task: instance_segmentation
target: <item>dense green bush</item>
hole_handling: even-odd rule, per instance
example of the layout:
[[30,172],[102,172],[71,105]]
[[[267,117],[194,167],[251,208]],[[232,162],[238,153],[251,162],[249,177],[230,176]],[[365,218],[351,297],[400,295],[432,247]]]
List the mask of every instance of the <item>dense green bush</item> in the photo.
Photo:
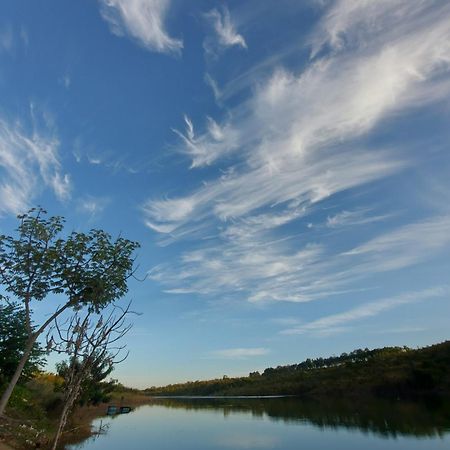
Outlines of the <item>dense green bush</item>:
[[[22,356],[28,336],[24,326],[25,320],[25,311],[16,304],[4,302],[0,305],[0,385],[9,381],[13,375],[15,371],[19,361]],[[34,373],[38,371],[45,363],[44,352],[38,343],[35,343],[30,357],[28,360],[22,373],[22,382],[30,379]]]

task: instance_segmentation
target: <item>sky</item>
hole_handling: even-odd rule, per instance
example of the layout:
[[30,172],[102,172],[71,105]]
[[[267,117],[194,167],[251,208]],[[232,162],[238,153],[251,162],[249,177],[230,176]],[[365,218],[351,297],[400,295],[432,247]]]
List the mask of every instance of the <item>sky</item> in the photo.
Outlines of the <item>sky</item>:
[[[0,7],[0,232],[13,235],[17,216],[37,204],[67,219],[67,230],[87,231],[94,227],[141,242],[137,257],[137,280],[130,280],[128,294],[121,302],[132,301],[134,327],[124,339],[131,354],[113,373],[122,383],[140,388],[190,380],[246,375],[251,371],[349,351],[391,345],[425,346],[448,339],[450,310],[450,2],[442,0],[306,0],[226,1],[204,0],[48,0],[44,1],[2,0]],[[55,306],[55,300],[34,304],[34,320],[39,323]]]

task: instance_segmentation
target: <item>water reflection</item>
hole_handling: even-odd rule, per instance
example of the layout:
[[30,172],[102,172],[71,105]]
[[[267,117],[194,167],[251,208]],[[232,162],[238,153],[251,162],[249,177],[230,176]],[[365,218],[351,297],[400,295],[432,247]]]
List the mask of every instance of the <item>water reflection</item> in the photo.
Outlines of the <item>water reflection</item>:
[[303,400],[291,398],[155,398],[147,405],[141,407],[129,414],[99,419],[93,425],[98,427],[100,420],[111,425],[108,433],[70,447],[73,450],[122,450],[126,448],[132,450],[230,450],[249,449],[297,450],[303,448],[310,450],[409,450],[434,450],[450,448],[450,402],[441,400],[414,402],[377,400],[349,401],[345,399]]
[[338,429],[337,428],[355,429],[365,432],[371,432],[386,437],[394,438],[398,436],[430,437],[441,436],[450,431],[450,401],[435,398],[418,401],[407,401],[372,399],[366,399],[357,401],[342,399],[320,399],[308,400],[289,398],[156,398],[152,400],[152,404],[189,411],[213,410],[222,412],[225,417],[238,413],[250,414],[254,418],[267,418],[273,421],[282,421],[286,423],[308,423],[320,428]]

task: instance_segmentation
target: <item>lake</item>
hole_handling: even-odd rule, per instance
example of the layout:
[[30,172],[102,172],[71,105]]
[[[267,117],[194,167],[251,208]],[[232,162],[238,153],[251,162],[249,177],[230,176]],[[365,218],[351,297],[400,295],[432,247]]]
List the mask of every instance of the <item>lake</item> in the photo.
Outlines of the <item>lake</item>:
[[138,408],[131,413],[96,420],[93,426],[106,425],[107,432],[90,438],[82,443],[67,447],[71,450],[163,450],[278,449],[283,450],[304,449],[308,450],[337,449],[354,450],[391,449],[450,449],[450,403],[437,399],[421,402],[374,400],[357,401],[334,400],[308,401],[291,398],[172,398],[168,399],[156,399],[150,404]]

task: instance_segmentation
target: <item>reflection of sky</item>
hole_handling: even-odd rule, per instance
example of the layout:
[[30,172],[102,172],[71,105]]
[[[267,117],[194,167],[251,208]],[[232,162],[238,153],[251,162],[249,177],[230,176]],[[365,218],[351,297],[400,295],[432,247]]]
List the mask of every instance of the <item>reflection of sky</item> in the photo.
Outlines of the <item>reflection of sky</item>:
[[227,435],[222,437],[218,437],[216,442],[217,446],[222,447],[227,447],[233,449],[269,449],[276,448],[279,443],[277,437],[273,436],[267,436],[233,433],[233,435]]
[[[427,450],[446,448],[450,442],[448,435],[422,438],[399,436],[394,439],[360,430],[356,427],[349,429],[338,426],[333,427],[313,425],[307,421],[285,422],[281,420],[273,421],[264,415],[256,417],[248,413],[231,413],[224,416],[220,409],[203,409],[191,410],[168,408],[161,406],[142,406],[132,413],[102,420],[110,425],[108,433],[87,441],[79,446],[72,446],[71,450],[81,449],[90,450],[117,450],[127,448],[135,450],[145,450],[149,449],[160,450],[186,450],[255,449],[298,450],[299,448],[324,450],[335,449],[358,450],[362,448],[369,450],[393,449],[404,450],[410,449]],[[100,424],[98,419],[95,424]]]
[[[448,339],[450,246],[450,107],[450,2],[439,0],[182,0],[0,1],[0,232],[9,233],[16,227],[15,214],[37,204],[66,217],[68,231],[100,228],[141,242],[138,276],[146,281],[130,280],[129,298],[143,315],[133,319],[136,326],[126,339],[132,354],[114,374],[122,383],[143,387],[180,381],[246,374],[267,367],[369,347],[392,345],[421,346]],[[42,321],[57,304],[52,300],[33,305],[36,321]]]

